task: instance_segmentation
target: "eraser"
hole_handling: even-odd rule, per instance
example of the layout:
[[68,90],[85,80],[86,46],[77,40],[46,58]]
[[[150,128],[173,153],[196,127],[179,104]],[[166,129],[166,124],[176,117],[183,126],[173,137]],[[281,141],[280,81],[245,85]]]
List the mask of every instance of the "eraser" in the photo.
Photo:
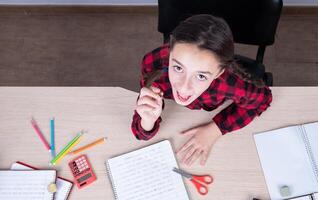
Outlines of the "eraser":
[[291,189],[287,186],[283,186],[281,187],[280,188],[280,193],[282,197],[286,197],[291,195],[290,190]]

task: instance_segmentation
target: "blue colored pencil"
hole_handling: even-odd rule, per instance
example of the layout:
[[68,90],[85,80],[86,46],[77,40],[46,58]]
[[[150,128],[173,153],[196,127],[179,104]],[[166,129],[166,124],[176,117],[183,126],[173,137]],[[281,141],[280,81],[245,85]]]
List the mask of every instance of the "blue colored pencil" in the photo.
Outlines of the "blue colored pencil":
[[53,117],[50,121],[51,133],[51,154],[52,158],[54,158],[56,154],[55,153],[55,135],[54,137],[55,131],[55,120]]

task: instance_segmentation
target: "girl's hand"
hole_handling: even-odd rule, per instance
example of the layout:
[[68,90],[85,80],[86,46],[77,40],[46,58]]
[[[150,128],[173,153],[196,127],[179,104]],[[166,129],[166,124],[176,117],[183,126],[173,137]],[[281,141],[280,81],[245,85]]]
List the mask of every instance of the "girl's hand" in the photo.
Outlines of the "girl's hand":
[[204,125],[185,131],[182,132],[183,135],[192,135],[192,136],[177,152],[177,157],[182,160],[180,162],[189,166],[193,164],[200,156],[201,159],[200,164],[203,165],[205,164],[208,157],[211,149],[213,145],[222,134],[221,132],[214,122],[212,122],[212,123]]
[[162,93],[159,88],[151,87],[150,89],[145,87],[143,87],[140,92],[139,98],[136,104],[136,110],[139,115],[141,118],[141,126],[142,126],[144,130],[149,131],[153,128],[154,124],[156,121],[160,116],[162,112],[162,106],[163,100]]

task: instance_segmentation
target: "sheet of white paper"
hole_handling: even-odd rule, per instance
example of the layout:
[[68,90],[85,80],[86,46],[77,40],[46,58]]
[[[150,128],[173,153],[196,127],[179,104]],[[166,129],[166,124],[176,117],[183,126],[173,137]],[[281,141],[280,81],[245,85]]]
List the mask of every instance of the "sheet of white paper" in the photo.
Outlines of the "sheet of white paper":
[[181,176],[171,170],[175,167],[178,167],[172,148],[169,141],[166,140],[149,146],[108,160],[108,170],[111,178],[119,200],[153,200],[176,199],[189,200],[188,195]]
[[315,179],[315,176],[306,150],[305,145],[299,130],[299,126],[293,126],[266,132],[255,134],[254,137],[264,174],[270,196],[272,200],[278,200],[283,199],[280,193],[280,188],[287,185],[290,189],[291,197],[306,195],[314,192],[318,190],[318,185]]
[[15,171],[7,170],[5,171],[0,171],[0,199],[7,200],[49,200],[53,199],[53,193],[48,192],[48,184],[55,183],[56,175],[56,170],[49,170],[27,171]]
[[[70,190],[72,187],[72,183],[69,182],[62,179],[58,177],[57,177],[56,181],[57,191],[54,195],[54,199],[57,200],[66,200],[70,191]],[[17,163],[13,163],[11,166],[11,170],[33,170],[33,169],[27,166]]]
[[[307,136],[311,150],[313,157],[313,161],[314,165],[313,167],[315,171],[316,175],[317,186],[318,184],[318,122],[313,123],[305,124],[304,127],[306,131]],[[316,192],[318,192],[317,190]]]

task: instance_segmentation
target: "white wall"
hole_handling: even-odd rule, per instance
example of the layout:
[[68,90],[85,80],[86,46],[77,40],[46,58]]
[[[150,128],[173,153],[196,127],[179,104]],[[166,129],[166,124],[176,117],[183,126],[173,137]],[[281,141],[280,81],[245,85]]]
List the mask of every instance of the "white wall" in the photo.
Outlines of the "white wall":
[[[10,5],[157,5],[157,0],[0,0],[0,6],[1,4]],[[318,6],[318,0],[283,0],[284,4],[284,5],[297,6]]]

